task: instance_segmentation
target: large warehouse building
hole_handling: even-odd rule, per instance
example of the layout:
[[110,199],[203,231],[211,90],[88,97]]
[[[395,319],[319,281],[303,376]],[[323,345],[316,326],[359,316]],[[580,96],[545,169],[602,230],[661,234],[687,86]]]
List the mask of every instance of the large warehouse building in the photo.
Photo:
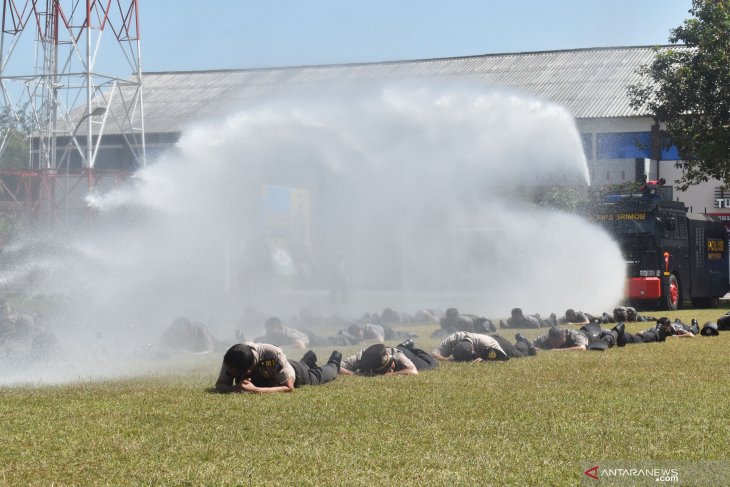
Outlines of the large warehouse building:
[[[678,158],[677,150],[662,148],[659,139],[659,128],[649,113],[635,110],[630,105],[626,87],[641,81],[636,69],[652,61],[655,50],[651,47],[615,47],[552,51],[497,54],[462,57],[359,64],[309,66],[257,69],[179,72],[147,72],[144,76],[144,117],[148,161],[174,145],[186,127],[199,120],[219,116],[223,107],[234,105],[243,106],[264,96],[271,97],[280,92],[305,92],[326,83],[377,82],[405,79],[460,79],[490,87],[518,91],[562,105],[574,116],[581,135],[593,184],[603,185],[635,180],[637,167],[671,183],[680,176],[675,164]],[[706,212],[730,221],[725,189],[719,181],[712,181],[684,192],[674,191],[675,198],[682,200],[695,212]],[[108,131],[97,164],[98,168],[128,168],[134,166],[133,148],[126,147],[121,138]],[[124,109],[120,106],[112,106],[112,112]]]
[[[676,150],[661,148],[658,129],[649,113],[634,110],[629,103],[627,86],[641,81],[636,69],[654,59],[654,50],[650,47],[617,47],[538,52],[514,53],[377,63],[238,70],[187,72],[147,72],[144,77],[145,121],[149,158],[169,147],[189,124],[202,118],[213,117],[221,106],[255,99],[263,94],[274,95],[278,90],[305,89],[319,83],[429,78],[457,78],[522,92],[563,105],[575,117],[583,142],[592,180],[596,184],[609,184],[635,179],[636,158],[655,162],[656,176],[671,182],[679,175],[674,166],[678,156]],[[683,193],[675,191],[675,196],[697,211],[717,214],[730,219],[730,212],[724,212],[724,191],[720,182],[714,181]],[[124,154],[108,159],[111,164],[124,161]]]

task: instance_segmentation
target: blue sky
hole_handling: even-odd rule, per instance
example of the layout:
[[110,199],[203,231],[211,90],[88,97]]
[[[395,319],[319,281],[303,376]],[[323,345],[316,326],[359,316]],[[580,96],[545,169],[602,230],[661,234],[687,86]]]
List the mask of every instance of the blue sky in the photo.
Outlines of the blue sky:
[[679,25],[689,16],[690,0],[524,0],[520,1],[464,0],[384,0],[350,1],[344,0],[280,1],[220,0],[213,2],[195,2],[188,0],[140,0],[143,70],[151,71],[226,69],[363,62],[460,56],[493,53],[618,46],[667,44],[670,29]]

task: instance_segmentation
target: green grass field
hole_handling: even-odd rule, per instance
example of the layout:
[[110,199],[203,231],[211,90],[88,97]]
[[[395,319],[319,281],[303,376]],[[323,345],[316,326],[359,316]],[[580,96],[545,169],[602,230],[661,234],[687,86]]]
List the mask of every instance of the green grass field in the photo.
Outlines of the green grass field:
[[[543,352],[534,357],[499,363],[445,365],[415,377],[342,377],[325,386],[300,388],[291,394],[254,395],[242,394],[221,395],[209,392],[218,374],[222,354],[180,357],[173,363],[161,363],[156,376],[64,385],[0,388],[0,484],[5,485],[522,485],[576,485],[587,481],[606,484],[586,477],[582,472],[595,464],[694,466],[713,460],[721,472],[710,481],[680,468],[681,485],[730,485],[730,352],[730,331],[716,338],[674,339],[658,344],[632,345],[603,352]],[[666,316],[705,321],[719,317],[726,310],[684,310]],[[408,328],[426,338],[437,326],[433,325]],[[438,341],[419,337],[416,345],[430,351]],[[630,332],[645,329],[648,323],[628,324]],[[316,349],[323,361],[331,350]],[[302,351],[287,351],[292,358],[299,359]],[[511,338],[515,330],[504,330],[502,334]]]

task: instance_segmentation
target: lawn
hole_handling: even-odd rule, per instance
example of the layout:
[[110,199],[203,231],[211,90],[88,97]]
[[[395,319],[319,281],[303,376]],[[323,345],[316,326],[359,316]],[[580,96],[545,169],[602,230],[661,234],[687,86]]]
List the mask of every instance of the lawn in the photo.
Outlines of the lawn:
[[[582,471],[596,465],[615,468],[676,468],[682,485],[730,485],[730,377],[730,331],[716,338],[674,339],[658,344],[632,345],[603,352],[541,352],[538,356],[501,363],[448,364],[414,377],[342,377],[325,386],[300,388],[291,394],[253,395],[221,395],[210,392],[220,366],[221,354],[181,356],[161,365],[155,376],[61,385],[0,388],[0,484],[5,485],[550,485],[575,485],[585,482],[608,483],[611,479],[591,480]],[[666,315],[703,322],[720,316],[725,310],[686,310]],[[438,341],[419,337],[416,345],[431,351]],[[408,327],[426,338],[437,325]],[[635,322],[626,328],[637,332],[649,325]],[[635,477],[617,485],[633,485],[642,479]],[[325,361],[331,350],[315,349]],[[297,360],[303,352],[287,350]],[[504,330],[510,338],[516,330]]]

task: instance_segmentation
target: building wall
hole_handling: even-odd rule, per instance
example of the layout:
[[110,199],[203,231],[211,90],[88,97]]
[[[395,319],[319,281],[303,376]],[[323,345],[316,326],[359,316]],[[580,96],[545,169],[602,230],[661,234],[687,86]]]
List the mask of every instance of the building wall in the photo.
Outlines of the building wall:
[[617,184],[636,180],[636,159],[652,159],[657,151],[656,143],[652,138],[653,118],[614,118],[612,119],[578,119],[576,123],[582,139],[591,178],[591,185],[602,185]]
[[652,138],[654,122],[652,118],[635,118],[591,119],[578,119],[576,122],[582,138],[591,177],[591,183],[599,185],[618,184],[634,180],[636,173],[636,159],[658,160],[656,166],[656,178],[664,178],[668,185],[673,186],[673,199],[683,202],[692,212],[711,214],[723,219],[730,229],[730,190],[724,189],[722,182],[718,180],[712,180],[692,187],[685,191],[680,191],[677,182],[681,177],[681,170],[675,166],[680,158],[675,147],[664,149],[658,146],[658,142]]
[[659,177],[664,177],[668,184],[674,185],[674,198],[685,203],[693,213],[703,213],[716,216],[725,222],[729,230],[730,228],[730,191],[724,187],[721,181],[714,179],[689,188],[686,192],[679,191],[676,185],[677,180],[681,177],[681,170],[676,167],[676,161],[659,161]]

